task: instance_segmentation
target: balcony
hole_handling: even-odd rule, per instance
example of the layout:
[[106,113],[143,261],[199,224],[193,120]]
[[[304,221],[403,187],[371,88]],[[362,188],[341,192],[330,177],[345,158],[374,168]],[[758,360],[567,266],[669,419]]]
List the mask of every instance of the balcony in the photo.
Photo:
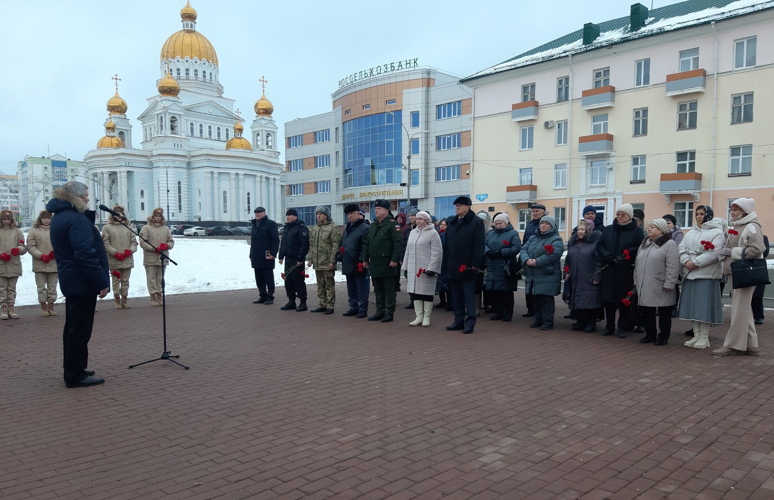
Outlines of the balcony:
[[520,185],[516,186],[506,186],[506,201],[513,204],[522,203],[535,203],[537,200],[537,185]]
[[512,121],[517,122],[537,119],[538,115],[538,110],[539,102],[533,100],[512,105]]
[[595,134],[593,135],[579,137],[579,141],[578,150],[580,155],[585,156],[590,156],[602,154],[610,154],[613,150],[613,134]]
[[706,70],[702,69],[688,71],[667,75],[666,82],[666,96],[677,96],[685,94],[698,93],[705,93]]
[[586,110],[590,110],[609,107],[614,107],[615,103],[615,87],[611,86],[602,87],[586,90],[582,92],[582,109]]
[[660,190],[667,203],[671,203],[671,195],[691,195],[696,202],[698,202],[701,190],[702,174],[695,172],[687,173],[675,173],[661,174],[660,179]]

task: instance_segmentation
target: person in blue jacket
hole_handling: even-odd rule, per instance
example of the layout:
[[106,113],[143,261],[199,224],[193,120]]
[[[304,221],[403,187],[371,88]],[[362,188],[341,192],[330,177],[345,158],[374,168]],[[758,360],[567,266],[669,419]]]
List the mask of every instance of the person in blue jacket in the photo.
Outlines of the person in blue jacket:
[[63,335],[64,378],[67,388],[91,386],[104,383],[104,379],[95,375],[94,371],[88,369],[88,345],[92,332],[97,297],[104,298],[109,292],[109,269],[106,250],[100,233],[94,225],[95,212],[87,209],[89,199],[87,186],[81,182],[71,181],[54,190],[52,199],[47,203],[46,209],[53,214],[50,233],[62,293],[66,298],[66,318]]

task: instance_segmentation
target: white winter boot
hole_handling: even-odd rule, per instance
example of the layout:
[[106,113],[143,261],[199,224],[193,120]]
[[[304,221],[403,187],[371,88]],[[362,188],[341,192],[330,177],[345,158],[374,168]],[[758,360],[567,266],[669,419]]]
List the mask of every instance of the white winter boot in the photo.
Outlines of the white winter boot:
[[698,341],[700,336],[701,335],[695,332],[694,337],[684,343],[684,346],[691,347],[693,347]]
[[422,325],[424,327],[430,327],[430,319],[433,308],[433,301],[424,301],[424,311]]
[[419,300],[414,300],[413,302],[416,315],[416,319],[408,324],[411,326],[418,326],[422,324],[425,310],[424,302]]
[[692,347],[698,349],[704,349],[710,347],[709,336],[708,332],[702,332],[698,334],[699,339],[694,343]]

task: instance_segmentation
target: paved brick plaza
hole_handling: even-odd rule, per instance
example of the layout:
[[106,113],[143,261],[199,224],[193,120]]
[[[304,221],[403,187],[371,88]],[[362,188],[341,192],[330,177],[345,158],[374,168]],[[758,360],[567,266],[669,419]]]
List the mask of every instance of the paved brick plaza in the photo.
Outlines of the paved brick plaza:
[[[164,361],[129,370],[126,366],[161,354],[160,308],[150,308],[148,300],[134,300],[132,311],[114,310],[111,302],[100,303],[91,348],[91,366],[108,380],[102,387],[67,390],[61,379],[61,330],[65,317],[40,318],[36,308],[21,308],[22,319],[0,323],[0,498],[71,499],[94,498],[452,498],[651,499],[774,498],[774,355],[771,319],[760,331],[763,356],[719,358],[682,346],[685,323],[677,321],[672,341],[665,347],[638,344],[638,334],[623,340],[567,330],[569,320],[559,320],[556,331],[536,332],[521,318],[510,325],[481,318],[474,336],[443,330],[452,313],[434,312],[432,328],[409,328],[405,294],[401,294],[396,323],[383,324],[339,316],[345,309],[340,301],[335,316],[279,311],[284,291],[273,308],[249,304],[255,293],[240,291],[169,297],[170,349],[192,368],[188,371]],[[710,336],[714,348],[721,344],[725,329],[715,328]],[[521,291],[516,295],[518,315],[524,310]]]

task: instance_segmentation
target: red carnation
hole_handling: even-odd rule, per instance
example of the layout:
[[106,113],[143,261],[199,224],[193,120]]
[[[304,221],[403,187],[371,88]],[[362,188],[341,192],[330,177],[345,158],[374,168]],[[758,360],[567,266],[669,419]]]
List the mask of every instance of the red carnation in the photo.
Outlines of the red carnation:
[[24,245],[24,240],[22,239],[20,239],[19,242],[20,245]]
[[502,244],[505,246],[509,246],[510,244],[508,240],[502,240]]
[[569,266],[565,266],[564,269],[564,271],[566,274],[570,272],[570,268]]
[[309,278],[309,275],[307,274],[304,275],[305,278]]
[[115,258],[120,261],[123,261],[125,258],[124,254],[119,252],[115,254]]
[[364,268],[362,261],[361,263],[358,263],[357,268],[359,272],[361,272],[365,269]]
[[6,253],[2,252],[4,253],[0,253],[0,259],[7,262],[11,260],[11,256]]
[[121,278],[121,274],[118,270],[115,270],[111,271],[111,273],[115,278],[119,279]]
[[132,254],[131,250],[127,249],[124,252],[124,256],[126,257],[130,257]]
[[552,255],[554,252],[554,247],[551,245],[546,245],[545,244],[544,249],[548,255]]
[[629,306],[631,305],[631,301],[627,299],[622,299],[622,301],[621,301],[623,305],[628,307]]
[[159,245],[159,249],[163,251],[168,250],[169,250],[169,245],[166,243],[162,243]]
[[733,229],[729,229],[728,232],[729,234],[734,235],[738,235],[739,233],[739,232]]
[[285,280],[285,274],[283,273],[281,273],[281,279]]
[[41,261],[45,263],[49,263],[50,260],[48,256],[46,255],[42,255],[40,258]]
[[345,249],[342,245],[342,247],[340,247],[340,251],[342,255],[345,253]]
[[55,254],[53,250],[48,254],[49,259],[51,259],[51,260],[55,259]]
[[19,247],[15,247],[11,249],[11,255],[16,256],[17,256],[21,253],[20,252],[18,248]]
[[461,265],[459,269],[460,274],[461,273],[464,272],[467,268],[467,266],[465,265]]
[[627,292],[627,297],[629,297],[633,296],[633,292],[632,291],[628,291],[630,292]]

